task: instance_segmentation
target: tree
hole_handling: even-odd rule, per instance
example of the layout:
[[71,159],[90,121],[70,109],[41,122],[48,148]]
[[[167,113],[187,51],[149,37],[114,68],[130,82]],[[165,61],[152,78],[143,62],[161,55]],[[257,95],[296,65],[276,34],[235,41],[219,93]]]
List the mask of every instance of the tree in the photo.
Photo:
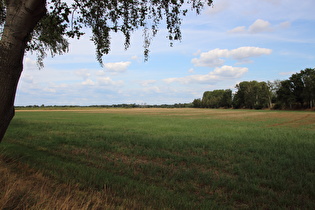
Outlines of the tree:
[[292,85],[294,89],[293,92],[301,105],[304,108],[312,108],[314,107],[315,97],[315,67],[314,69],[308,68],[305,69],[300,71],[300,73],[293,74],[290,78]]
[[281,85],[281,81],[279,80],[275,80],[273,81],[267,81],[267,83],[269,90],[269,108],[274,108],[274,104],[276,103],[278,95],[277,97],[277,91],[280,89]]
[[289,80],[285,80],[280,82],[281,85],[279,89],[277,91],[277,103],[280,108],[289,108],[291,109],[295,101],[295,99],[290,82]]
[[283,108],[313,108],[315,103],[315,69],[307,68],[302,70],[298,73],[294,74],[287,80],[282,81],[279,90],[277,91],[278,99],[278,104]]
[[181,32],[180,27],[182,18],[188,11],[189,6],[199,14],[201,10],[206,4],[210,6],[213,0],[165,0],[161,1],[155,0],[75,0],[69,5],[68,1],[56,0],[0,0],[0,31],[1,35],[0,46],[0,124],[0,141],[1,141],[14,114],[14,102],[17,86],[23,67],[23,59],[26,51],[37,52],[39,65],[42,66],[44,58],[48,50],[51,55],[66,53],[68,49],[68,42],[66,38],[79,38],[83,34],[81,29],[84,27],[91,29],[93,35],[91,39],[94,43],[96,47],[96,58],[101,64],[103,55],[109,53],[110,47],[110,37],[111,33],[121,31],[125,37],[125,48],[129,48],[131,33],[136,30],[142,27],[144,36],[144,52],[145,58],[148,58],[149,48],[151,39],[155,36],[158,30],[158,25],[165,20],[166,26],[169,34],[168,37],[172,45],[173,40],[181,40]]
[[267,83],[266,82],[248,81],[244,81],[236,85],[237,91],[234,97],[233,102],[234,108],[245,108],[254,109],[252,108],[259,109],[266,108],[270,107],[270,103],[271,95],[270,89]]
[[223,96],[221,102],[221,107],[227,108],[231,108],[232,106],[232,91],[231,89],[228,89],[224,90]]
[[232,104],[232,91],[229,89],[225,90],[221,90],[205,91],[203,95],[203,97],[201,101],[201,106],[205,108],[219,108],[223,107],[226,108],[230,108]]
[[194,108],[202,108],[202,102],[200,98],[198,99],[194,99],[194,101],[192,103]]
[[303,97],[304,95],[305,102],[307,102],[307,105],[305,105],[309,108],[311,108],[315,107],[315,68],[311,69],[312,68],[306,68],[306,69],[301,71],[301,76],[304,86]]

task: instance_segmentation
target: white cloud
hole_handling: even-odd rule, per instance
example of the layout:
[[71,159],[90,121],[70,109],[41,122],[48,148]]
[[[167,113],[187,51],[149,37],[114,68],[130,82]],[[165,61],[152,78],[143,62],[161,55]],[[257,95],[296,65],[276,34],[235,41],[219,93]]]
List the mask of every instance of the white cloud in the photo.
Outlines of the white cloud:
[[125,72],[131,63],[132,62],[127,61],[129,62],[123,62],[109,63],[105,63],[104,66],[106,70],[107,71],[116,73],[121,72],[119,73],[124,72]]
[[149,93],[151,92],[156,93],[162,93],[162,91],[159,87],[155,86],[151,87],[147,87],[143,89],[144,92]]
[[246,27],[244,26],[239,26],[233,29],[228,31],[228,33],[243,33],[247,32]]
[[193,75],[184,77],[174,78],[168,78],[163,80],[164,82],[169,84],[171,83],[178,82],[184,84],[196,83],[201,84],[214,84],[221,80],[228,79],[233,79],[238,78],[245,74],[247,71],[248,73],[248,68],[242,67],[223,66],[221,67],[215,68],[215,70],[214,71],[204,75]]
[[260,19],[258,19],[250,26],[249,27],[248,31],[251,33],[256,33],[269,32],[273,30],[271,26],[270,22]]
[[264,55],[268,55],[272,53],[272,51],[271,49],[255,47],[241,47],[230,51],[228,57],[231,57],[237,60],[247,59],[248,58],[252,57],[256,57]]
[[84,85],[88,85],[91,86],[95,85],[95,81],[94,83],[91,79],[87,79],[80,84]]
[[144,82],[143,80],[140,84],[145,87],[152,84],[156,83],[156,80],[145,80]]
[[99,76],[104,76],[106,73],[102,70],[100,70],[96,72],[96,75]]
[[107,86],[111,85],[115,86],[119,86],[123,85],[123,81],[121,80],[117,81],[113,81],[110,77],[102,77],[98,79],[98,84],[102,86]]
[[223,66],[219,68],[215,68],[214,72],[213,70],[213,74],[214,74],[221,77],[228,78],[238,78],[245,74],[247,71],[248,73],[248,68],[242,67],[241,67]]
[[257,57],[263,55],[267,55],[271,54],[272,50],[270,49],[255,47],[242,47],[235,49],[231,50],[223,49],[216,49],[205,52],[200,54],[200,58],[196,58],[192,59],[192,63],[196,66],[209,67],[216,67],[224,65],[225,60],[221,59],[224,58],[231,58],[240,61],[244,61],[244,59],[247,59],[253,57]]
[[224,64],[224,60],[219,58],[223,57],[227,57],[229,51],[226,49],[218,49],[219,48],[206,52],[200,54],[200,58],[196,58],[192,59],[192,63],[196,65],[194,66],[199,66],[213,67],[220,66]]
[[257,19],[253,24],[248,27],[248,29],[244,26],[239,26],[232,29],[228,31],[228,33],[235,34],[239,33],[244,34],[255,34],[267,32],[271,32],[277,29],[285,29],[290,27],[291,25],[292,24],[288,21],[283,22],[278,25],[274,26],[269,22],[261,19]]
[[227,10],[230,6],[230,5],[229,1],[223,0],[219,1],[214,1],[212,7],[208,8],[206,12],[206,13],[210,15],[214,15],[224,11]]

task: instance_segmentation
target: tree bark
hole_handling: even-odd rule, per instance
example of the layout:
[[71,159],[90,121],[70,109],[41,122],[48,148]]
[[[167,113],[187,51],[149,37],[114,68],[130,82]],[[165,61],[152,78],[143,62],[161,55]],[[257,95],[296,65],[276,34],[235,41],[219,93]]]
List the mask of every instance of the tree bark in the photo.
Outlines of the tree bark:
[[27,43],[34,28],[39,21],[46,13],[46,0],[7,0],[6,10],[7,14],[2,36],[0,42],[0,142],[1,142],[10,123],[14,115],[14,103],[18,82],[23,69],[23,60]]

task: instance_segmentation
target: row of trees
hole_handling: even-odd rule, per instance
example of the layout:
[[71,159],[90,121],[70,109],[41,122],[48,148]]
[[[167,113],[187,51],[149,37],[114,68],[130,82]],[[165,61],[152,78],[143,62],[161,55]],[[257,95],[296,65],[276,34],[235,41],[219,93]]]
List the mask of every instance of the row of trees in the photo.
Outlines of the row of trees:
[[237,91],[233,94],[231,89],[208,91],[204,92],[202,99],[196,99],[192,102],[194,107],[203,108],[238,108],[261,109],[265,108],[284,109],[302,109],[313,108],[315,105],[315,69],[308,68],[292,75],[289,79],[281,81],[279,80],[263,82],[251,81],[243,81],[236,85]]
[[219,108],[221,107],[228,108],[232,107],[232,90],[228,89],[226,90],[220,90],[208,91],[204,92],[202,99],[196,99],[193,101],[193,105],[194,107],[205,108]]
[[193,107],[192,103],[182,103],[168,104],[152,105],[144,103],[142,104],[138,104],[132,103],[134,104],[122,104],[102,105],[91,105],[87,106],[73,105],[45,105],[43,104],[39,106],[39,105],[18,106],[16,106],[14,107],[19,109],[28,108],[26,109],[35,108],[33,109],[41,108],[46,108],[50,109],[59,108],[84,108],[88,107],[99,108],[191,108]]

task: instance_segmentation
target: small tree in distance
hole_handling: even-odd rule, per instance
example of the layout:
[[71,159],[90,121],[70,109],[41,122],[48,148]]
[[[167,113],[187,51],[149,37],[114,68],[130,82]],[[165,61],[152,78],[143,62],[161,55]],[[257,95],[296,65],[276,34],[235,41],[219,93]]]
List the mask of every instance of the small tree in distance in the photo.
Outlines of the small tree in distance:
[[0,91],[0,143],[3,138],[8,126],[14,115],[14,102],[17,86],[23,67],[23,59],[26,51],[37,52],[39,65],[43,66],[43,60],[48,51],[52,55],[65,53],[68,49],[68,42],[66,38],[79,38],[83,34],[81,28],[90,28],[93,34],[91,39],[94,43],[96,47],[96,58],[102,64],[102,56],[110,52],[110,36],[112,32],[120,32],[124,34],[125,38],[124,46],[127,50],[130,44],[131,33],[139,28],[143,28],[144,40],[144,54],[146,59],[148,58],[149,48],[151,39],[156,35],[160,22],[165,21],[168,32],[168,38],[172,44],[173,40],[181,40],[181,32],[180,27],[182,18],[188,11],[188,6],[199,14],[205,5],[211,5],[213,0],[110,0],[73,0],[71,4],[64,0],[0,0]]

